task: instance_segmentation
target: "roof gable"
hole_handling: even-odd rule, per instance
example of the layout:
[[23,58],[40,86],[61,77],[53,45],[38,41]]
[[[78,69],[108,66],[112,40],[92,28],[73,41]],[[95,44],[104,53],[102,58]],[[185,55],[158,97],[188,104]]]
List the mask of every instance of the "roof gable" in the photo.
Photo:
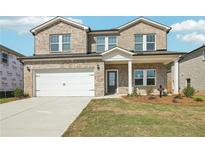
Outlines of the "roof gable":
[[34,28],[30,30],[32,34],[35,34],[41,30],[48,27],[53,24],[57,22],[62,22],[78,27],[85,30],[89,30],[89,27],[88,27],[84,25],[79,23],[72,20],[61,17],[56,17],[52,19]]
[[117,47],[113,48],[102,53],[101,52],[102,58],[104,61],[126,61],[132,59],[132,57],[134,53],[130,51],[124,49],[120,47]]
[[132,21],[127,23],[128,24],[121,25],[123,26],[118,27],[118,30],[123,30],[129,27],[137,24],[142,22],[158,28],[165,30],[167,32],[169,32],[171,29],[171,27],[167,26],[157,22],[151,20],[143,17],[140,17]]
[[118,51],[123,52],[127,54],[131,55],[135,54],[132,52],[127,50],[120,47],[116,47],[114,48],[113,48],[109,50],[102,52],[101,55],[103,55],[113,52]]
[[0,51],[3,51],[16,56],[19,57],[26,57],[24,55],[18,52],[11,49],[0,44]]

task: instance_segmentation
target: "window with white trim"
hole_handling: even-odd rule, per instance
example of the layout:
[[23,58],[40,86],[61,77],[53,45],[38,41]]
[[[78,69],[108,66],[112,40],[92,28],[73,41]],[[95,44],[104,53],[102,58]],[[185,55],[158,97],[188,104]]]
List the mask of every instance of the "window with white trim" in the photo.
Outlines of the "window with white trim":
[[62,51],[67,51],[71,49],[70,44],[70,35],[65,34],[63,35],[62,36]]
[[155,85],[156,77],[155,73],[156,75],[156,70],[152,69],[148,70],[147,71],[147,83],[146,81],[147,85]]
[[113,48],[117,46],[117,40],[116,36],[109,36],[108,39],[108,50]]
[[135,34],[135,51],[155,51],[156,49],[156,35],[154,34]]
[[50,51],[54,52],[58,52],[61,51],[59,52],[69,51],[71,48],[71,38],[70,34],[64,34],[60,35],[52,34],[50,36]]
[[146,49],[149,51],[154,51],[155,49],[155,35],[153,34],[150,34],[146,35]]
[[8,54],[4,53],[2,53],[2,63],[8,64]]
[[143,35],[139,34],[136,34],[135,37],[135,51],[143,51]]
[[134,85],[137,86],[155,86],[156,84],[156,70],[154,69],[138,69],[134,70]]
[[102,52],[113,48],[117,46],[117,37],[115,36],[97,36],[96,39],[96,52]]
[[96,51],[99,52],[105,51],[105,37],[103,36],[97,36],[96,39]]
[[143,86],[144,70],[143,72],[143,70],[135,70],[134,80],[136,81],[134,81],[135,85],[139,86]]
[[187,84],[187,88],[189,86],[191,86],[191,80],[192,79],[188,78],[186,80]]

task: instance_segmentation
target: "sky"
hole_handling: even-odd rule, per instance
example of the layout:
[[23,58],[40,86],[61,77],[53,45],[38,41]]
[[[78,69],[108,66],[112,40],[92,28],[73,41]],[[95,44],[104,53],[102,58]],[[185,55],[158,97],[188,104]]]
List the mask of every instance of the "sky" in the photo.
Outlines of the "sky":
[[[169,51],[176,51],[189,52],[197,48],[205,43],[205,16],[143,16],[149,19],[153,20],[166,25],[172,27],[172,29],[168,34],[167,43]],[[27,56],[33,55],[34,51],[34,38],[32,34],[31,35],[30,30],[36,26],[53,18],[49,16],[0,16],[0,44],[19,52]],[[93,30],[102,29],[107,29],[116,28],[140,16],[63,16],[65,17],[88,26]]]

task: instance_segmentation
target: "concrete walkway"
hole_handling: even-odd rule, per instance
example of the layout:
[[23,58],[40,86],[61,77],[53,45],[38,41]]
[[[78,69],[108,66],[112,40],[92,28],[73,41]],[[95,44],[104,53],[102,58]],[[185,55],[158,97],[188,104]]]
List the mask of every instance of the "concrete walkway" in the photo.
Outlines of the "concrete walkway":
[[0,104],[0,136],[7,136],[22,137],[26,136],[31,137],[33,136],[38,137],[42,137],[46,136],[51,137],[56,137],[61,136],[68,127],[76,118],[80,113],[87,105],[91,99],[91,97],[34,97],[36,98],[31,98],[3,104]]

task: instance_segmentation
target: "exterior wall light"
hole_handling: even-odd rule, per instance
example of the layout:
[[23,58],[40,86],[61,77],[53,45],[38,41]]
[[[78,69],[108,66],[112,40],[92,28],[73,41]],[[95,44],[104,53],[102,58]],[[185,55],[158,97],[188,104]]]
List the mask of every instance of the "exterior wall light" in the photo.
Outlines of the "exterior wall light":
[[97,70],[100,70],[100,67],[98,63],[97,66]]
[[27,71],[30,72],[31,71],[29,67],[27,65]]

